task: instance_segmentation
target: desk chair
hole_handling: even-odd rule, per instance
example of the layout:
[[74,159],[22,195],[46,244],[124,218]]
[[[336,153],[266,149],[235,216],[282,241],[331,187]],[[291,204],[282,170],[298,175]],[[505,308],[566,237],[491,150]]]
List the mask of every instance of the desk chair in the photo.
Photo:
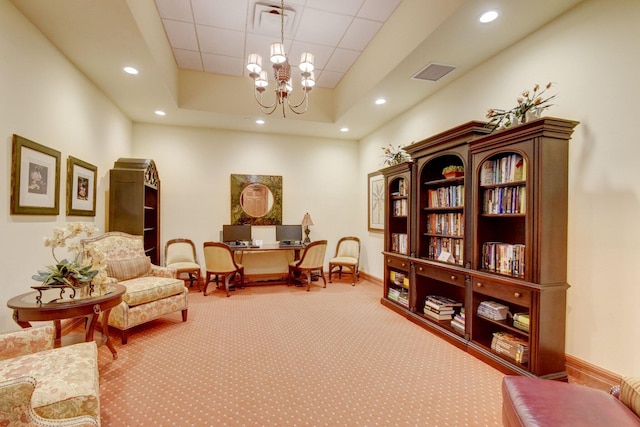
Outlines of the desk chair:
[[324,283],[324,287],[326,288],[326,280],[324,274],[323,267],[327,244],[327,240],[321,240],[319,241],[315,241],[306,246],[303,251],[299,260],[295,260],[289,263],[289,268],[287,284],[291,284],[292,276],[297,273],[306,275],[307,279],[307,291],[310,291],[312,271],[320,271],[320,275]]
[[231,279],[238,273],[240,277],[240,284],[244,284],[244,265],[236,263],[232,250],[227,244],[219,242],[204,242],[204,251],[206,275],[203,293],[207,297],[207,288],[212,276],[215,276],[216,283],[219,276],[223,276],[225,281],[225,290],[228,298],[230,295],[229,291]]
[[334,269],[337,269],[338,277],[342,278],[342,268],[345,267],[349,269],[352,276],[352,286],[355,286],[356,281],[359,279],[359,267],[360,241],[358,237],[348,236],[340,239],[337,244],[335,257],[329,261],[329,283],[332,283],[332,274]]
[[[198,290],[200,290],[201,267],[198,263],[196,255],[196,251],[194,243],[188,239],[178,238],[167,241],[165,247],[165,266],[171,268],[176,268],[176,278],[182,278],[189,281],[189,287],[193,286],[194,280],[198,286]],[[181,277],[186,274],[188,279]]]

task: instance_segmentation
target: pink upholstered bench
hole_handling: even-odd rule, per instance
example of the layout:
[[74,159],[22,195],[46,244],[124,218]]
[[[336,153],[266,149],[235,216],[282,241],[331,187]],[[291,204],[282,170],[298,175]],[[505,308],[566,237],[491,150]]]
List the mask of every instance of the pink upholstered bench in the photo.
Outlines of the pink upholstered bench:
[[545,427],[549,426],[558,427],[574,427],[603,426],[607,427],[640,426],[640,419],[631,408],[640,403],[637,392],[640,381],[636,380],[632,385],[628,379],[622,381],[620,399],[604,391],[578,385],[556,381],[525,377],[513,376],[506,376],[503,380],[502,389],[503,401],[502,412],[503,426],[508,427],[524,426],[531,427]]

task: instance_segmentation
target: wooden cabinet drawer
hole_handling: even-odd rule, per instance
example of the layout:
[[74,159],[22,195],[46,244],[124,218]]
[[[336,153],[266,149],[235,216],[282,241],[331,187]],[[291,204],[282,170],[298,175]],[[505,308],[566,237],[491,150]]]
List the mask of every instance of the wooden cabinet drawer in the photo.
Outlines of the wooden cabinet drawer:
[[426,265],[416,264],[416,269],[415,267],[416,274],[428,277],[444,282],[456,285],[463,287],[465,286],[465,277],[462,273],[444,268],[440,268]]
[[386,263],[387,267],[388,267],[405,271],[407,271],[408,273],[410,265],[408,260],[406,259],[401,259],[393,257],[387,256],[386,259]]
[[532,296],[533,292],[529,289],[525,289],[520,287],[496,282],[486,279],[473,277],[472,280],[473,292],[478,292],[494,298],[527,307],[531,307],[532,301]]

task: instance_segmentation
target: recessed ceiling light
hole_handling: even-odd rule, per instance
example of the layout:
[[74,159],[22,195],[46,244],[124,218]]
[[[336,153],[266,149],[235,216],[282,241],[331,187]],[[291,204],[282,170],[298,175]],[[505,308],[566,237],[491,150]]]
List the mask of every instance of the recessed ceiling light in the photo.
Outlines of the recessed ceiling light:
[[377,105],[381,105],[386,103],[387,102],[386,99],[382,98],[380,98],[375,101],[376,106]]
[[129,74],[134,75],[138,74],[138,70],[136,68],[129,66],[123,68],[124,71]]
[[167,114],[164,111],[160,110],[156,110],[155,113],[156,115],[160,116],[164,116]]
[[484,23],[488,23],[494,21],[499,15],[498,11],[494,10],[490,10],[482,14],[479,18],[479,22]]
[[258,119],[254,122],[257,124],[261,125],[265,123],[266,122],[262,119]]
[[347,127],[343,127],[339,130],[342,132],[348,132],[349,130],[349,128]]

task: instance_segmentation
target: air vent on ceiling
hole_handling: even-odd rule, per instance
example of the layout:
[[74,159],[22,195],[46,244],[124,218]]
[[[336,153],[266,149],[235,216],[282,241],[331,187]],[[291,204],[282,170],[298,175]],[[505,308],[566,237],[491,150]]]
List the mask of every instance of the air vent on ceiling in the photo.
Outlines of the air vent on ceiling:
[[414,75],[413,74],[412,79],[420,80],[437,81],[453,70],[455,70],[455,67],[441,64],[431,63]]
[[294,10],[286,7],[282,10],[280,6],[276,6],[264,3],[256,3],[255,5],[253,21],[253,31],[260,34],[267,35],[281,35],[281,12],[284,16],[284,20],[285,32],[291,32],[296,14]]

